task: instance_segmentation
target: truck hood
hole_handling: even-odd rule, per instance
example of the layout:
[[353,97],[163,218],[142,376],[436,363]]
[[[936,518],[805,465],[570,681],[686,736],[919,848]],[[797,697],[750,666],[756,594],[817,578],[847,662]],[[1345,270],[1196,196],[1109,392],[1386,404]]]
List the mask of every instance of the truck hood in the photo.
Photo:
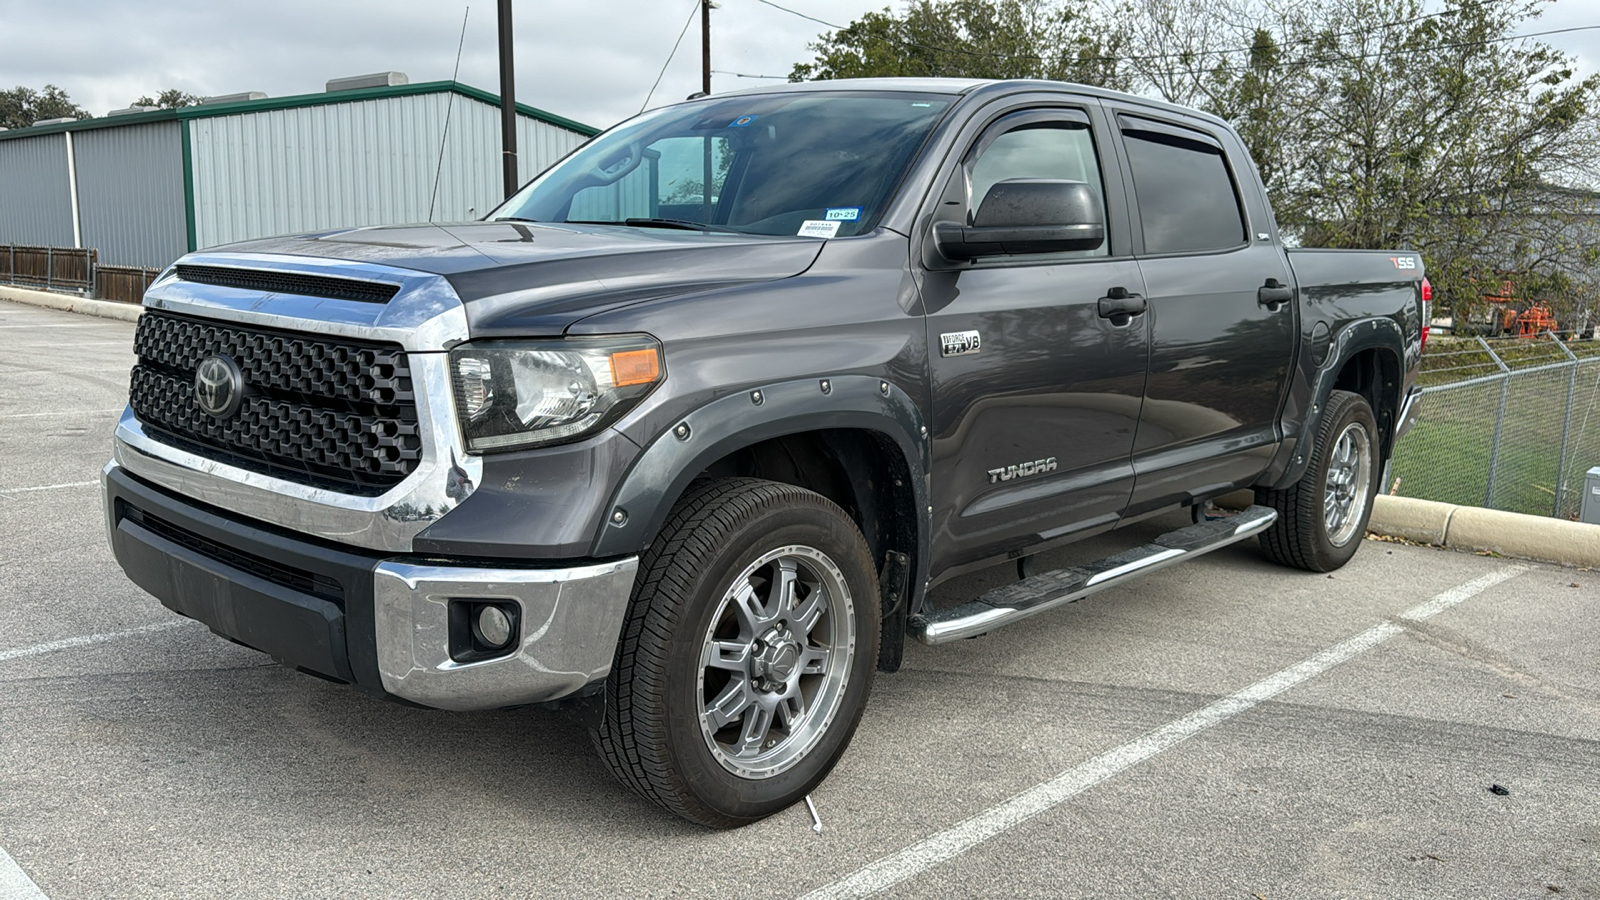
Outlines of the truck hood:
[[216,249],[331,258],[385,265],[437,274],[447,279],[464,303],[472,336],[543,336],[559,334],[578,319],[642,301],[715,288],[791,277],[805,271],[816,259],[824,242],[810,238],[742,235],[628,227],[516,222],[474,222],[457,224],[374,227],[251,241]]

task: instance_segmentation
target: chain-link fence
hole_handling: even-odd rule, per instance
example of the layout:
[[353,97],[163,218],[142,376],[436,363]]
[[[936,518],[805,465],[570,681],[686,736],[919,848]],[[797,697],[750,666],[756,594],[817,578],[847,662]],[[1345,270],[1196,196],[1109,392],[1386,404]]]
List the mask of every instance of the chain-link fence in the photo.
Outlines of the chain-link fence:
[[1587,469],[1600,464],[1600,341],[1565,342],[1548,333],[1536,339],[1442,341],[1425,355],[1418,420],[1409,433],[1396,444],[1388,491],[1403,496],[1571,519],[1577,516]]

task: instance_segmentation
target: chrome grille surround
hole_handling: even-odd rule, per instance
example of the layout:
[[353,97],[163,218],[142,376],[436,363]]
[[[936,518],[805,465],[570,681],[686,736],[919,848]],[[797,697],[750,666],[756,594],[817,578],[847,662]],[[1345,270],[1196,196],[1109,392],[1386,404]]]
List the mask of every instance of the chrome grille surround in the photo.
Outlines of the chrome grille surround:
[[233,465],[203,447],[175,447],[146,431],[129,406],[115,429],[113,462],[145,480],[198,501],[314,537],[375,550],[410,552],[412,538],[462,501],[482,478],[481,458],[466,454],[456,425],[445,349],[467,339],[467,321],[461,301],[442,276],[369,263],[269,254],[196,253],[183,258],[182,263],[351,278],[397,284],[396,297],[386,304],[282,294],[182,281],[171,267],[149,287],[145,307],[209,320],[324,337],[399,344],[409,364],[421,457],[414,470],[379,495],[364,496]]

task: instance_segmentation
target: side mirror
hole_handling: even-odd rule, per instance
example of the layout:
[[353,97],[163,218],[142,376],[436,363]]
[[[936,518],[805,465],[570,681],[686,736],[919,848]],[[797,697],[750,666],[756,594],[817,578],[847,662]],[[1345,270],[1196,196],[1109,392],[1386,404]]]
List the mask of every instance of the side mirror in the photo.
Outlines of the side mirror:
[[970,260],[989,256],[1089,250],[1099,247],[1105,240],[1104,212],[1100,199],[1088,184],[1069,180],[1020,178],[1001,181],[991,186],[979,207],[972,226],[948,222],[935,223],[933,234],[938,251],[949,260]]

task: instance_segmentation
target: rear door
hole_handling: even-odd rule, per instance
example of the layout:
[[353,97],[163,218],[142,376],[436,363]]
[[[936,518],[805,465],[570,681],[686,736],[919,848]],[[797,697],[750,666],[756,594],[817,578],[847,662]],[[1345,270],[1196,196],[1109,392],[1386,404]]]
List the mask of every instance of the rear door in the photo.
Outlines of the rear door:
[[1131,456],[1145,377],[1147,332],[1144,315],[1101,317],[1099,300],[1109,294],[1143,295],[1143,286],[1127,240],[1127,218],[1114,156],[1102,150],[1108,139],[1097,105],[1083,103],[1015,108],[974,124],[962,154],[945,175],[925,222],[970,221],[989,186],[1010,178],[1051,178],[1086,182],[1106,202],[1109,239],[1093,251],[996,257],[960,265],[941,262],[925,231],[921,277],[932,370],[933,553],[935,573],[1091,529],[1114,526],[1134,486]]
[[1269,464],[1279,438],[1278,413],[1287,387],[1296,343],[1297,306],[1292,295],[1293,281],[1249,162],[1237,140],[1223,128],[1197,120],[1161,117],[1142,107],[1108,104],[1114,113],[1118,148],[1125,163],[1136,250],[1149,304],[1150,366],[1132,462],[1137,478],[1127,513],[1130,517],[1248,485]]

